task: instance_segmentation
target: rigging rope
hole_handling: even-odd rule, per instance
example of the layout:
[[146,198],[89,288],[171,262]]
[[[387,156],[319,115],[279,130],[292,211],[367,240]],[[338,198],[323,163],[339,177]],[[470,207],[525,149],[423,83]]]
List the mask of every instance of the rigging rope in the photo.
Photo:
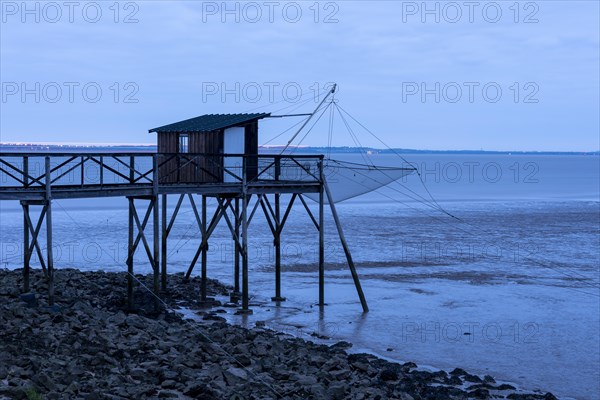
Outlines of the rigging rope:
[[[288,99],[285,98],[273,103],[268,103],[264,105],[249,109],[243,112],[247,113],[265,108],[266,107],[271,107],[277,104],[284,102],[288,102]],[[306,96],[313,95],[312,98],[310,96],[308,99],[302,100],[299,104],[303,105],[306,102],[313,100],[314,96],[312,91],[308,91],[302,95],[298,98],[301,99]],[[279,112],[286,109],[297,105],[295,102],[289,105],[280,109],[277,109],[271,112]],[[324,89],[318,93],[316,97],[319,98],[325,93],[329,91],[329,89]]]
[[[284,131],[278,134],[261,145],[262,146],[264,146],[280,137],[284,134],[290,130],[306,121],[306,118],[298,121],[298,122],[284,130]],[[298,104],[292,104],[278,110],[272,111],[275,112],[280,112],[291,107],[296,107],[287,111],[285,111],[291,113],[314,99],[310,98],[304,100]],[[325,91],[321,93],[323,95]]]
[[[320,115],[318,117],[313,123],[312,125],[307,131],[295,147],[291,148],[289,155],[290,154],[291,154],[301,145],[304,140],[323,116],[328,107],[330,107],[331,103],[327,104],[329,105],[321,106],[322,110]],[[320,109],[316,109],[314,113],[316,114],[316,113],[320,111]]]
[[[376,167],[375,166],[371,160],[370,164],[377,169],[393,181],[389,183],[393,182],[414,194],[416,196],[420,198],[423,202],[427,202],[433,204],[436,209],[443,213],[450,214],[445,211],[436,201],[432,201],[427,199],[419,194],[413,190],[402,184],[388,175],[382,170]],[[349,125],[345,120],[339,109],[339,107],[336,103],[336,106],[350,133],[352,135],[351,129]],[[416,168],[410,163],[401,156],[400,156],[406,163],[406,164],[411,166],[414,170],[418,172]],[[367,153],[366,156],[370,161],[370,158]],[[430,197],[433,199],[433,196],[428,192]],[[362,145],[361,148],[362,150]]]
[[[374,182],[379,184],[381,187],[386,186],[390,189],[413,200],[421,203],[426,206],[439,211],[439,209],[432,204],[426,201],[422,201],[422,197],[415,193],[416,197],[412,197],[411,195],[404,193],[398,189],[391,186],[387,183],[376,180],[376,178],[360,172],[358,168],[344,167],[341,168],[347,168],[364,177]],[[329,160],[332,162],[341,165],[338,160]],[[389,179],[393,180],[394,178],[384,173]],[[382,169],[376,168],[376,170],[383,173]],[[409,188],[405,188],[408,190],[412,192]]]
[[343,122],[347,129],[347,130],[355,144],[359,149],[360,150],[360,154],[363,159],[366,165],[371,164],[373,167],[374,165],[363,151],[364,149],[362,145],[355,134],[343,115],[339,110],[339,107],[336,103],[335,106],[338,111]]
[[[395,198],[380,192],[378,188],[375,192],[393,201],[397,202],[426,215],[441,223],[448,225],[470,236],[476,236],[479,240],[481,237],[470,231],[464,229],[456,225],[449,225],[448,221],[435,216],[415,207],[412,207],[406,203]],[[545,265],[538,261],[530,257],[523,257],[534,264],[542,267],[551,269],[571,279],[577,279],[581,278],[590,279],[573,270],[566,269],[567,273],[558,269],[561,268],[565,269],[561,266],[555,267]],[[600,295],[569,287],[565,287],[565,288],[596,297],[600,297]],[[600,289],[600,286],[596,286],[595,283],[589,283],[585,282],[586,286],[592,289]],[[495,242],[491,241],[486,241],[484,238],[484,242],[497,246],[501,250],[505,250]],[[350,180],[357,184],[370,189],[369,187],[358,181],[348,178]],[[532,280],[543,283],[542,281],[533,277],[528,278]],[[568,273],[569,271],[578,276],[577,277]],[[427,204],[422,202],[420,203],[425,205]]]
[[275,136],[262,144],[261,146],[264,146],[270,143],[281,136],[297,126],[304,122],[304,120],[301,120],[296,123]]
[[[382,140],[376,135],[357,120],[345,110],[338,105],[338,108],[346,114],[366,131],[370,134],[375,138],[387,148],[399,157],[404,161],[410,165],[412,165],[401,155],[395,150],[389,146]],[[439,207],[440,211],[444,213],[453,218],[458,219],[457,217],[448,212],[442,207],[439,205],[427,187],[423,179],[419,170],[415,167],[416,172],[423,187],[429,196],[431,200]]]
[[[492,233],[452,214],[439,205],[427,187],[418,169],[395,150],[389,146],[377,136],[336,103],[329,103],[334,105],[338,110],[354,142],[358,145],[361,150],[364,150],[355,136],[356,136],[342,114],[344,113],[405,162],[409,165],[411,165],[418,175],[421,183],[431,200],[426,199],[417,193],[401,184],[385,173],[385,171],[374,166],[371,161],[370,164],[382,173],[407,190],[413,193],[417,198],[413,197],[394,188],[388,185],[389,188],[422,204],[432,208],[450,217],[454,220],[462,223],[482,233],[487,237],[491,237]],[[558,268],[566,269],[560,265],[556,267],[548,266],[528,257],[527,259],[533,263],[543,267],[552,269],[570,278],[575,278],[574,276],[559,270]],[[465,230],[455,225],[451,225],[446,220],[435,219],[470,235],[476,236],[474,232]],[[308,134],[314,127],[323,114],[323,112],[310,129],[303,137],[301,142],[305,139]],[[385,186],[387,185],[365,174],[362,174],[368,179]],[[573,270],[567,269],[567,270],[582,278],[588,279],[589,278]],[[549,264],[557,264],[549,260],[542,258],[543,261]],[[355,181],[358,184],[370,189],[372,189],[363,184]],[[600,287],[600,286],[590,286],[595,289]],[[356,172],[356,169],[352,169]],[[588,294],[587,292],[581,292]]]

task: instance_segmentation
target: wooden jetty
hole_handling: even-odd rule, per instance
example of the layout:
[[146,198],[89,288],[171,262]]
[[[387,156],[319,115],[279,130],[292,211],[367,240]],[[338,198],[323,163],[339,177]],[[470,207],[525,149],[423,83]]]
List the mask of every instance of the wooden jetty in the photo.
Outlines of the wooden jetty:
[[[50,305],[54,303],[54,279],[55,269],[52,251],[52,200],[121,196],[128,198],[128,249],[127,264],[128,305],[133,306],[134,267],[133,256],[141,244],[152,267],[157,308],[161,290],[167,290],[168,261],[167,256],[168,238],[183,201],[188,198],[201,234],[201,242],[186,273],[188,280],[199,258],[201,265],[201,301],[210,302],[206,292],[208,242],[219,222],[224,220],[231,233],[234,244],[235,294],[240,293],[242,302],[241,313],[250,313],[248,277],[248,228],[258,209],[262,210],[273,236],[275,252],[275,291],[272,301],[284,301],[281,291],[281,234],[294,203],[302,205],[318,232],[319,306],[325,306],[324,281],[324,213],[326,204],[330,208],[364,312],[368,308],[323,170],[323,155],[274,155],[258,153],[258,120],[270,117],[269,113],[206,115],[152,129],[157,134],[158,152],[110,153],[75,152],[59,153],[0,153],[0,200],[19,200],[23,210],[23,265],[24,291],[29,291],[29,273],[32,254],[36,254],[48,281]],[[303,197],[307,193],[318,194],[318,215],[314,215]],[[167,200],[170,194],[178,199],[172,214],[168,215]],[[217,208],[208,216],[207,201],[208,197],[217,199]],[[46,247],[44,252],[38,239],[45,221]],[[34,221],[30,212],[33,207],[40,207],[39,217]],[[282,196],[290,196],[286,206],[282,208]],[[152,228],[152,243],[147,239],[146,232]],[[200,208],[194,199],[200,196]]]

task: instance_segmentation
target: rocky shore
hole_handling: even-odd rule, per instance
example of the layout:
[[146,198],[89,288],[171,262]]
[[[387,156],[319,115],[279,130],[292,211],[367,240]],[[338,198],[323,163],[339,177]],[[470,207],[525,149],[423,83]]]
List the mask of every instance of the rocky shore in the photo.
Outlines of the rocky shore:
[[[453,399],[556,399],[552,394],[524,393],[507,384],[499,384],[490,376],[478,377],[458,368],[450,372],[419,370],[414,363],[396,364],[365,354],[347,354],[348,343],[342,342],[329,346],[291,337],[259,327],[250,330],[225,323],[219,314],[233,311],[214,308],[205,312],[199,309],[198,279],[185,284],[181,273],[169,276],[169,292],[163,297],[171,307],[182,306],[197,310],[202,322],[185,320],[176,312],[164,310],[155,314],[151,295],[140,284],[136,290],[136,312],[126,311],[126,277],[124,273],[84,272],[60,269],[56,274],[56,305],[47,307],[45,281],[40,271],[31,271],[32,294],[21,294],[22,270],[0,270],[0,399],[142,399],[146,398],[249,399]],[[214,295],[227,294],[228,288],[215,281],[209,281],[209,292]],[[152,278],[139,275],[140,281],[149,285]]]

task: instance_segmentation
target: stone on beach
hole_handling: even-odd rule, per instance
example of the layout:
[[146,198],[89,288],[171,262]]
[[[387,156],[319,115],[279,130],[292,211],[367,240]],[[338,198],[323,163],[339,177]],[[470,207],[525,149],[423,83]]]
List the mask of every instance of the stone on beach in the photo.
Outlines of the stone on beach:
[[[32,292],[26,296],[20,296],[17,288],[22,287],[22,271],[0,271],[0,398],[26,399],[39,395],[47,399],[125,399],[129,398],[272,399],[457,399],[480,398],[554,399],[553,395],[530,394],[507,389],[510,385],[497,385],[492,377],[480,378],[458,368],[448,374],[443,371],[431,372],[418,369],[414,363],[395,364],[368,354],[348,354],[351,343],[339,342],[331,346],[311,342],[266,330],[263,324],[251,330],[225,323],[219,312],[204,312],[211,317],[201,321],[186,321],[178,314],[164,310],[154,312],[152,297],[139,286],[135,293],[135,312],[128,311],[126,305],[126,275],[122,273],[84,272],[63,268],[56,274],[57,308],[46,307],[41,271],[32,271]],[[198,279],[194,278],[186,285],[181,273],[169,276],[169,290],[164,299],[169,304],[180,304],[199,310]],[[210,295],[226,295],[229,288],[211,279],[207,284]],[[150,284],[152,276],[135,276],[146,284]]]

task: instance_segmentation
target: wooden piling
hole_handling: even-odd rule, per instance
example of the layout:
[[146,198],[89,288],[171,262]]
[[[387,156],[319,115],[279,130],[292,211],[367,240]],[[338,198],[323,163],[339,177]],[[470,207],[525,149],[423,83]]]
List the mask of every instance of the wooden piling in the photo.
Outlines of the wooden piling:
[[234,291],[236,295],[240,293],[240,250],[238,245],[240,238],[240,221],[239,198],[235,198],[235,206],[234,210],[235,214],[234,249]]
[[54,277],[55,269],[54,271],[53,248],[53,241],[52,208],[51,199],[48,203],[46,213],[46,223],[47,245],[47,264],[48,276],[49,304],[50,306],[54,305],[54,298],[55,292],[54,281],[55,275]]
[[344,250],[345,254],[352,276],[364,313],[369,311],[356,269],[348,246],[345,237],[342,226],[337,213],[334,201],[325,177],[323,176],[322,180],[331,210],[342,246]]
[[242,193],[241,197],[242,203],[242,216],[241,220],[242,230],[242,247],[241,251],[242,255],[242,308],[241,313],[245,314],[249,314],[253,312],[249,309],[249,295],[248,272],[248,212],[247,214],[248,200],[246,174],[246,160],[244,157],[243,164],[243,172]]
[[159,238],[160,232],[159,221],[159,205],[158,198],[159,200],[158,185],[158,157],[155,153],[152,158],[153,166],[152,180],[153,184],[153,195],[151,200],[151,205],[153,208],[153,258],[152,262],[153,266],[153,284],[155,311],[159,311],[160,306],[160,244]]
[[133,292],[133,277],[134,269],[133,271],[134,233],[134,219],[133,215],[134,209],[134,199],[130,197],[128,199],[129,208],[128,209],[128,246],[127,269],[128,273],[127,278],[127,302],[129,310],[133,310],[134,305]]
[[30,243],[29,232],[30,228],[28,223],[29,209],[29,204],[22,204],[23,214],[23,244],[24,242],[23,251],[24,262],[23,265],[23,290],[26,294],[30,289],[30,254],[29,249]]
[[167,245],[168,233],[167,229],[168,225],[167,218],[167,195],[163,193],[161,199],[162,213],[161,218],[162,222],[161,247],[161,288],[164,293],[167,289]]
[[248,240],[247,217],[247,198],[245,192],[242,197],[242,266],[242,308],[244,311],[249,310],[249,296],[248,273]]
[[[23,213],[23,244],[24,242],[23,251],[24,262],[23,267],[23,290],[26,294],[30,289],[29,277],[30,279],[30,255],[29,248],[30,244],[29,233],[30,228],[28,223],[29,215],[29,205],[22,203]],[[23,172],[22,176],[24,187],[28,187],[29,177],[28,179],[29,169],[28,157],[24,155],[23,160]]]
[[324,294],[324,251],[325,247],[324,240],[324,184],[323,163],[321,159],[319,163],[320,177],[319,202],[319,220],[318,224],[319,234],[319,305],[322,309],[325,305]]
[[48,281],[48,300],[50,306],[54,305],[54,272],[53,255],[52,218],[52,206],[51,183],[51,171],[50,156],[45,156],[45,171],[46,203],[46,234],[47,238],[46,242],[47,248],[47,259]]
[[202,214],[201,218],[202,230],[202,242],[201,265],[201,301],[206,303],[207,297],[207,257],[208,243],[207,220],[207,201],[206,196],[202,195],[202,208],[201,212]]
[[280,204],[280,196],[279,192],[274,194],[275,209],[274,214],[275,224],[274,236],[275,258],[275,296],[271,298],[273,302],[274,301],[281,302],[286,300],[281,294],[281,227]]

